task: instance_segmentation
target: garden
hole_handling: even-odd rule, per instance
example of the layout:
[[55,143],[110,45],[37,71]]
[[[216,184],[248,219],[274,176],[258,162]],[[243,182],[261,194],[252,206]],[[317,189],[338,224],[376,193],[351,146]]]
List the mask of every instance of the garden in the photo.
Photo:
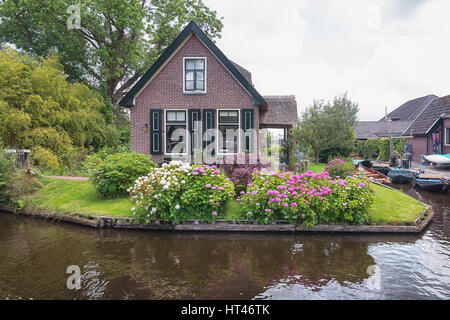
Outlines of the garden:
[[[0,167],[5,173],[0,173],[0,196],[17,210],[30,209],[58,214],[79,214],[87,216],[107,216],[115,218],[131,218],[139,223],[150,224],[159,221],[178,224],[193,220],[203,223],[226,220],[262,224],[285,223],[309,227],[317,225],[396,225],[412,223],[425,212],[425,205],[402,193],[353,176],[350,166],[340,159],[331,160],[326,167],[313,167],[314,171],[308,170],[302,173],[278,172],[259,166],[254,167],[192,165],[179,162],[172,162],[158,167],[147,155],[125,152],[119,152],[100,157],[91,157],[87,163],[90,179],[86,181],[52,179],[40,174],[31,176],[17,170],[9,171],[1,164],[11,160],[4,158],[0,163]],[[235,170],[245,170],[247,174],[236,174]],[[16,179],[7,181],[6,174]],[[27,183],[18,183],[25,179]]]

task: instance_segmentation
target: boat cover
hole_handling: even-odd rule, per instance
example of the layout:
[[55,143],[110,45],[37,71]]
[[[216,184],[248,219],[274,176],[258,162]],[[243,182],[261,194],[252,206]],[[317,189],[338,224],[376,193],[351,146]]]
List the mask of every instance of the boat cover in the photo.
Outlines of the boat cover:
[[430,162],[438,164],[450,164],[450,154],[436,154],[432,155],[430,155],[422,156],[429,162]]

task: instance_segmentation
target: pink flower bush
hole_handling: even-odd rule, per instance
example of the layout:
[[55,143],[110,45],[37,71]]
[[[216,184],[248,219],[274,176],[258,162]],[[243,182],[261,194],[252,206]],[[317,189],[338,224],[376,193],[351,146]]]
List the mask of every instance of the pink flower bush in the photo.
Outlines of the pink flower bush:
[[242,212],[252,212],[251,218],[261,223],[266,223],[276,220],[287,220],[291,223],[312,226],[319,223],[340,222],[359,224],[366,222],[368,218],[367,212],[374,199],[374,190],[366,181],[353,177],[335,179],[327,171],[316,174],[311,171],[298,175],[287,173],[282,174],[275,172],[265,174],[256,170],[253,174],[253,186],[248,188],[248,191],[239,198],[242,208]]
[[354,170],[354,166],[351,164],[346,164],[342,159],[338,158],[337,158],[327,163],[329,165],[325,167],[325,171],[328,172],[331,177],[341,178],[345,178],[352,175]]

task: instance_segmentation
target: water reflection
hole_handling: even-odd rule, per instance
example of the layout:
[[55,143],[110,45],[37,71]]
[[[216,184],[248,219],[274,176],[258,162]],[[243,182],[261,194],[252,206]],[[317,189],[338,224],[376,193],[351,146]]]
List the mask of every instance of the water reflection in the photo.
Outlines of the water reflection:
[[[450,298],[449,201],[448,196],[422,194],[413,189],[405,189],[406,193],[433,204],[436,215],[435,221],[423,235],[332,235],[240,234],[205,234],[93,230],[67,224],[57,224],[0,213],[0,299],[233,299],[318,299],[415,298]],[[66,289],[66,268],[70,265],[79,265],[82,271],[81,290],[75,291]],[[376,272],[368,272],[374,265]]]

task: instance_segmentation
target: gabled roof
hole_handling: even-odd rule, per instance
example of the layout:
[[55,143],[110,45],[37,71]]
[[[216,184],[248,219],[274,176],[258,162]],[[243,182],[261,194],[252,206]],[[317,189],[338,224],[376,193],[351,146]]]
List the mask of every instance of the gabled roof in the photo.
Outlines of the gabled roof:
[[168,47],[150,68],[122,99],[119,103],[120,106],[128,107],[133,106],[135,97],[138,93],[152,77],[164,64],[184,41],[186,39],[193,33],[203,42],[216,57],[229,71],[236,79],[249,93],[253,97],[254,105],[267,105],[267,103],[264,99],[246,78],[236,67],[209,38],[193,20],[186,27]]
[[446,117],[450,112],[450,95],[440,98],[434,99],[425,109],[405,132],[404,135],[427,135],[433,128],[436,123],[441,119]]
[[298,123],[297,104],[296,100],[294,95],[290,95],[280,96],[270,95],[272,96],[264,96],[264,98],[268,103],[268,110],[265,112],[261,112],[260,117],[260,127],[271,128],[282,128],[291,127]]
[[[427,106],[432,100],[438,98],[437,96],[433,95],[429,95],[422,97],[418,98],[408,101],[387,115],[387,118],[397,121],[414,121]],[[385,120],[385,116],[383,118],[379,120]]]
[[356,139],[360,140],[376,138],[394,137],[398,137],[402,136],[404,131],[408,128],[412,121],[359,121],[356,125],[355,129],[355,133]]

